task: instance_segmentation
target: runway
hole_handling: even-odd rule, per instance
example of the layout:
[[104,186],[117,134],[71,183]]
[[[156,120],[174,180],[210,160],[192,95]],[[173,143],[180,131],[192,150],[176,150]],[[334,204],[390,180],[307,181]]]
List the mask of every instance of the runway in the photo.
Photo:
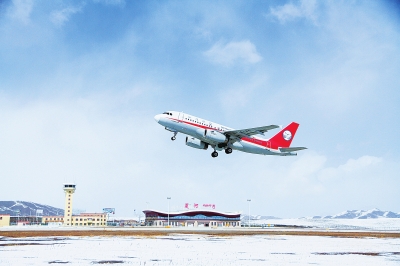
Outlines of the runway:
[[290,264],[303,265],[315,264],[320,265],[398,265],[400,261],[400,232],[363,232],[345,231],[252,229],[220,230],[219,229],[181,230],[170,228],[149,229],[145,228],[115,228],[111,229],[97,228],[90,230],[59,229],[9,230],[0,230],[0,265],[38,265],[61,264],[83,265],[104,264],[141,265],[255,265],[286,265]]

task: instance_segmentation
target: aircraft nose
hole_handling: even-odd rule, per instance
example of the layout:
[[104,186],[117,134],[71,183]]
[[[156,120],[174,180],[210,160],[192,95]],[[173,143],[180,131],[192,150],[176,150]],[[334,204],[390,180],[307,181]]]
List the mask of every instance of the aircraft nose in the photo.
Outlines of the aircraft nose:
[[161,117],[161,115],[159,114],[155,116],[154,118],[158,123]]

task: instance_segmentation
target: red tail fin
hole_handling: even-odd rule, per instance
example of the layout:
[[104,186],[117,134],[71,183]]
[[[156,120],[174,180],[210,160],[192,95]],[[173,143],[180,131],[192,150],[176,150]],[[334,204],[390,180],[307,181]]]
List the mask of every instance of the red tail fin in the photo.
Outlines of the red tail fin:
[[279,147],[284,148],[290,147],[290,145],[292,141],[299,126],[299,124],[295,122],[293,122],[287,126],[279,132],[269,140],[270,144],[270,147],[274,149],[278,149]]

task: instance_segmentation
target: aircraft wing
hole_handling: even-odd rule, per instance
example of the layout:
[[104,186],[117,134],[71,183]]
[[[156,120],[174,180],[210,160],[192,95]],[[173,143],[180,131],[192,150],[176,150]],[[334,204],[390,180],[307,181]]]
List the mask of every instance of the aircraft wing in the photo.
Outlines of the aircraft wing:
[[278,149],[282,152],[290,152],[302,150],[307,149],[306,147],[290,147],[286,148],[280,148]]
[[238,140],[244,137],[249,137],[253,135],[259,134],[263,134],[263,133],[273,129],[281,127],[277,125],[268,125],[270,126],[265,126],[252,128],[236,130],[225,131],[224,134],[228,136],[230,136],[231,139],[238,139]]

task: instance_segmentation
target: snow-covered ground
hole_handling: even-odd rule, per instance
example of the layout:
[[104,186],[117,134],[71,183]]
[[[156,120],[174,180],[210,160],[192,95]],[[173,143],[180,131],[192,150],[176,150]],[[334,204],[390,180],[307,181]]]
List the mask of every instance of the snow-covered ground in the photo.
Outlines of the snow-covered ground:
[[[273,236],[269,235],[237,236],[224,237],[216,235],[209,235],[175,234],[167,236],[137,237],[52,237],[30,238],[9,238],[1,237],[1,231],[18,230],[72,230],[64,227],[52,228],[44,226],[28,227],[19,227],[13,226],[0,228],[0,265],[47,265],[51,264],[88,265],[98,264],[171,265],[283,265],[291,264],[302,265],[314,264],[321,265],[400,265],[400,238],[348,238],[313,236]],[[285,225],[306,226],[313,230],[323,230],[400,231],[400,219],[384,219],[291,219],[253,220],[252,223]],[[155,228],[142,227],[138,230],[154,230]],[[128,228],[109,228],[107,230],[125,230]],[[90,230],[105,230],[102,228],[90,228]],[[199,228],[195,231],[209,230],[205,228]],[[82,227],[73,230],[88,230]],[[164,227],[156,230],[166,230]]]
[[[250,224],[263,225],[284,225],[305,226],[320,229],[350,230],[371,230],[396,231],[400,231],[400,218],[390,218],[368,219],[307,219],[280,219],[258,220],[252,220]],[[247,224],[247,221],[243,221]]]
[[302,236],[269,236],[265,235],[224,237],[200,235],[190,235],[186,234],[160,237],[87,237],[51,238],[28,238],[18,239],[0,238],[0,265],[45,265],[54,264],[91,265],[95,264],[146,265],[283,265],[291,264],[302,265],[314,264],[321,265],[400,265],[400,239],[396,238],[345,238]]

